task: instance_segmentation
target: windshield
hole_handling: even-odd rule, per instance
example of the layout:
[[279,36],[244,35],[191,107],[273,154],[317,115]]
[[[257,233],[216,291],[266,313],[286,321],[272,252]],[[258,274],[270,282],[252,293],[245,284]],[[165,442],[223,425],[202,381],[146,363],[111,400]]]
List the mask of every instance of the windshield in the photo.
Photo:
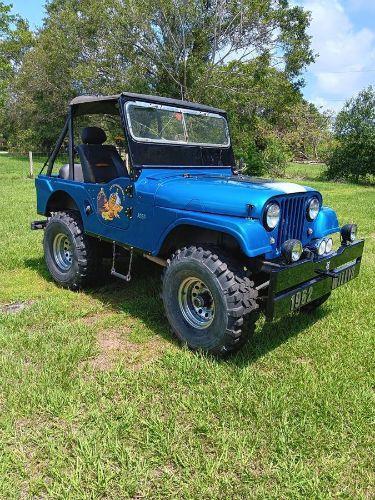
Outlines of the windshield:
[[131,134],[134,139],[147,142],[170,143],[228,147],[230,143],[227,123],[224,117],[216,114],[140,102],[128,102],[126,108],[128,121]]

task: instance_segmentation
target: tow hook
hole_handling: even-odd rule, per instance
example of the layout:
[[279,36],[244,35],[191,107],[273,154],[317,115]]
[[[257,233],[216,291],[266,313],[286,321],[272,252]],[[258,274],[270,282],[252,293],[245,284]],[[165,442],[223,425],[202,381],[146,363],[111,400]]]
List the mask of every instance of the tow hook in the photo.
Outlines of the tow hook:
[[47,223],[47,220],[44,220],[40,221],[32,221],[31,224],[31,230],[40,230],[45,228]]

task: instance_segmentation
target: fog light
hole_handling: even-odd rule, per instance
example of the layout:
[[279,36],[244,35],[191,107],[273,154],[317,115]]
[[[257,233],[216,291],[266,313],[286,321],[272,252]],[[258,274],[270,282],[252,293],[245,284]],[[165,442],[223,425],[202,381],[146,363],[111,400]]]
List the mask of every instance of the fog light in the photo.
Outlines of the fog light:
[[319,243],[317,248],[318,252],[318,255],[321,256],[325,254],[326,250],[326,240],[322,239]]
[[341,229],[341,236],[344,243],[354,242],[356,238],[357,234],[357,225],[355,224],[346,224],[348,225],[344,225]]
[[288,263],[292,263],[297,261],[299,260],[301,256],[303,251],[302,244],[299,240],[288,240],[283,244],[282,249],[282,253],[284,257]]
[[328,238],[326,241],[326,253],[330,253],[332,251],[333,247],[333,240],[332,238]]

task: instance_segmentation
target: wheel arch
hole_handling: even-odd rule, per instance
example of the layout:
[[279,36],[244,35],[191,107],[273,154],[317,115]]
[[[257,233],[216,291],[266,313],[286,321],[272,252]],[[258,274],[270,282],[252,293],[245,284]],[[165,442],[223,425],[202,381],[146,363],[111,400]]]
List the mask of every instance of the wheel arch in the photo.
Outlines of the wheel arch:
[[81,213],[78,205],[72,196],[65,191],[61,190],[57,190],[52,193],[47,201],[45,211],[45,215],[48,216],[53,212],[68,210],[78,212],[81,216]]
[[228,232],[220,230],[189,223],[184,223],[175,226],[168,232],[163,241],[158,252],[158,256],[165,258],[182,246],[197,245],[204,243],[222,247],[222,248],[231,252],[231,253],[245,258],[246,256],[242,249],[240,239],[236,237]]

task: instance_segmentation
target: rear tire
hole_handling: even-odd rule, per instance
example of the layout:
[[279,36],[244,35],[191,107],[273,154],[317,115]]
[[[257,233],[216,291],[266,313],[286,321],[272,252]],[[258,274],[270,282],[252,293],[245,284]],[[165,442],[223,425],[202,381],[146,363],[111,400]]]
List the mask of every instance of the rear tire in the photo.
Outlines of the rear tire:
[[[201,350],[217,356],[224,356],[236,351],[245,344],[255,327],[258,305],[256,301],[258,293],[253,284],[238,264],[231,261],[229,257],[224,255],[221,250],[191,246],[178,250],[168,261],[163,277],[163,285],[162,296],[167,317],[174,333],[179,340],[193,350]],[[244,329],[244,319],[248,320]]]
[[305,305],[300,308],[300,311],[306,314],[308,314],[312,313],[329,299],[331,293],[329,293]]
[[99,271],[99,265],[101,261],[100,248],[97,240],[84,234],[83,226],[80,216],[74,212],[54,212],[49,219],[45,229],[43,245],[46,265],[54,280],[62,286],[73,290],[77,290],[94,283]]

